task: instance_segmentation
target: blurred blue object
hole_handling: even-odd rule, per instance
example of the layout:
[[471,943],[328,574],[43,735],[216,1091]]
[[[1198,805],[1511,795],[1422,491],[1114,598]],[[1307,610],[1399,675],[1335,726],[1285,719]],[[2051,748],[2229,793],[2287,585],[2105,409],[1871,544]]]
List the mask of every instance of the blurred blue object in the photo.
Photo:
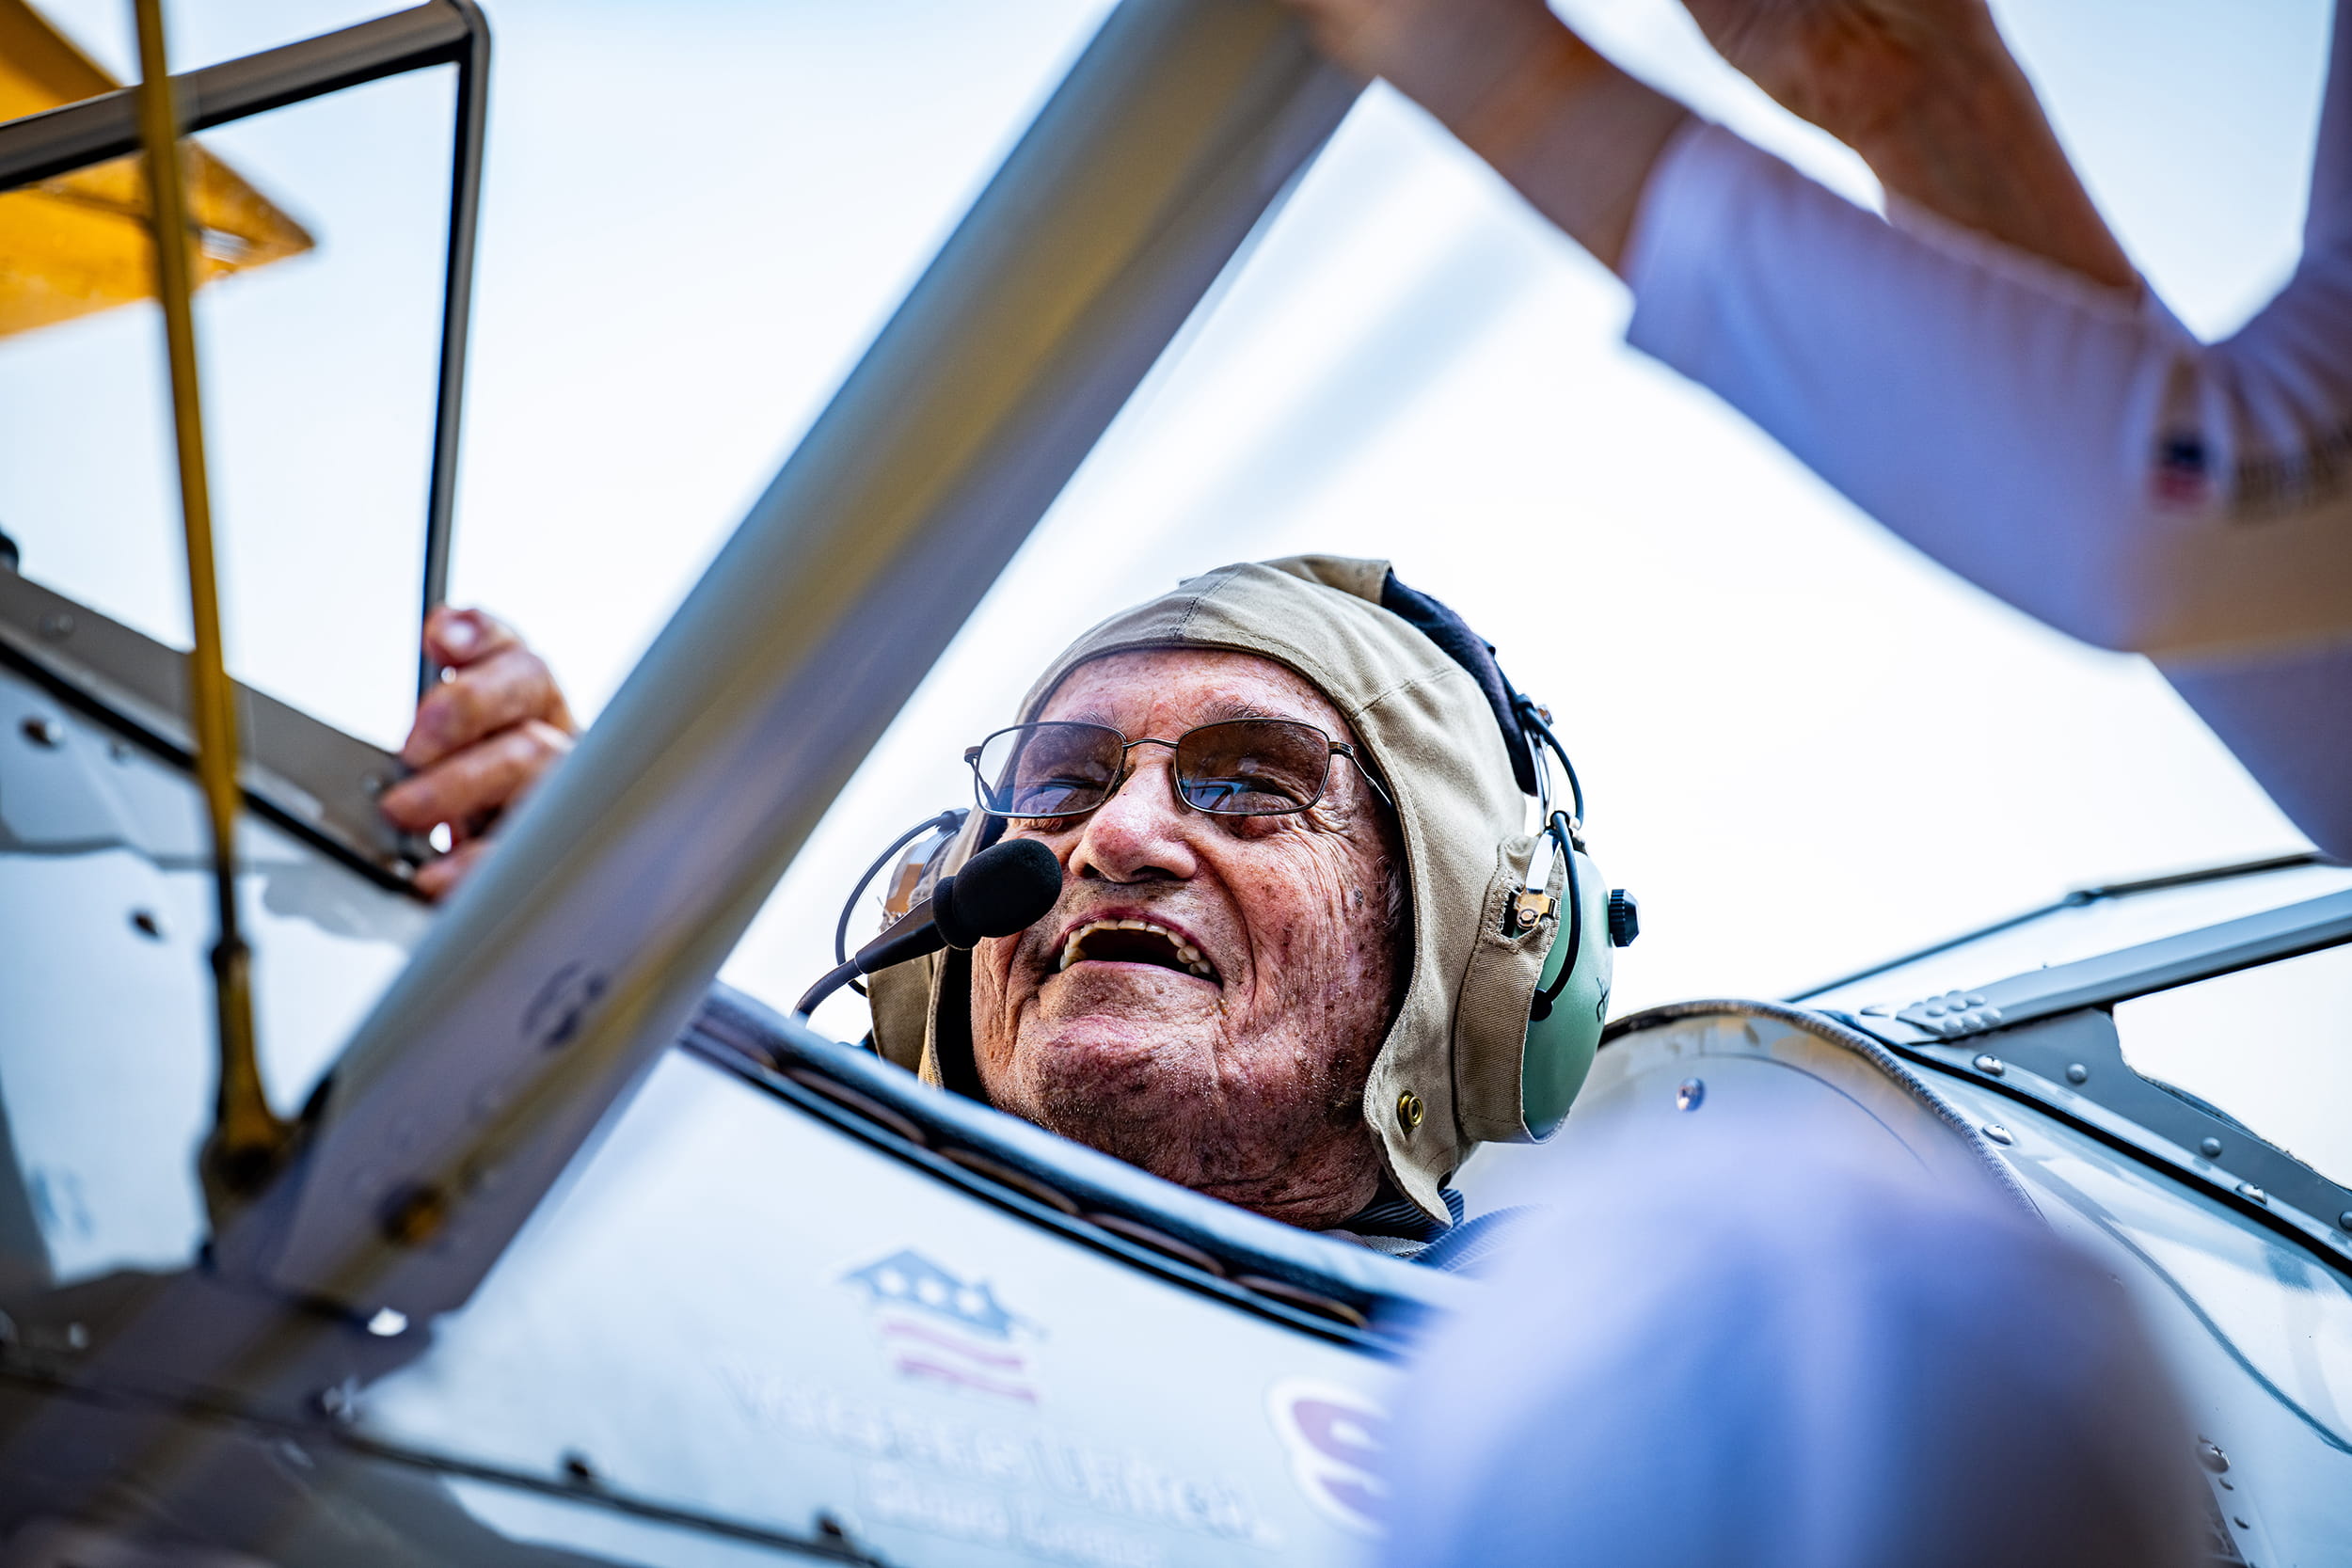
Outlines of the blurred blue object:
[[1489,1292],[1429,1343],[1400,1411],[1391,1469],[1389,1564],[1782,1564],[1822,1568],[1924,1568],[1988,1563],[2154,1568],[2199,1560],[2191,1430],[2141,1323],[2116,1279],[1986,1184],[1931,1180],[1915,1163],[1865,1158],[1878,1135],[1804,1136],[1684,1115],[1581,1149],[1554,1171],[1559,1206],[1521,1229]]

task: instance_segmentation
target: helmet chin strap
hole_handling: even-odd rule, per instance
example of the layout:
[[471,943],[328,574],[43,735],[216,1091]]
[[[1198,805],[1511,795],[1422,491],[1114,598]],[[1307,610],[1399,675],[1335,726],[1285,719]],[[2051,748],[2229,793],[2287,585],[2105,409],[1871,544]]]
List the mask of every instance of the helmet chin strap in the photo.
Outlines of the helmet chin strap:
[[[1534,759],[1539,818],[1520,882],[1520,890],[1506,912],[1505,934],[1517,934],[1532,928],[1540,919],[1557,912],[1557,901],[1547,893],[1550,869],[1565,861],[1567,887],[1573,904],[1577,879],[1573,851],[1582,849],[1581,826],[1582,800],[1581,784],[1562,747],[1549,727],[1549,711],[1527,697],[1516,694],[1515,708]],[[1555,754],[1568,781],[1574,810],[1563,813],[1553,805],[1551,763]],[[1550,862],[1538,879],[1538,862],[1549,845]]]

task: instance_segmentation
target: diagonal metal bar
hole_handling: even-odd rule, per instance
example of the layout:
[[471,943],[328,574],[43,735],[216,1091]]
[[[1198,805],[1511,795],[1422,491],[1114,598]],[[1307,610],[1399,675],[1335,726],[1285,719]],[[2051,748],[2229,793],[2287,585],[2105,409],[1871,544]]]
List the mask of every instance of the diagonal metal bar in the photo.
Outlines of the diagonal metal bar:
[[2352,892],[2340,892],[2078,960],[2032,971],[1953,993],[1924,998],[1901,1008],[1895,1016],[1929,1040],[1964,1037],[2089,1006],[2110,1007],[2119,1002],[2352,941]]
[[882,333],[564,768],[538,792],[358,1032],[334,1072],[309,1153],[272,1226],[249,1227],[221,1254],[228,1267],[265,1269],[283,1287],[421,1314],[460,1304],[592,1128],[684,1024],[724,957],[835,795],[1249,232],[1336,127],[1360,87],[1314,55],[1295,21],[1273,0],[1126,0],[1107,22]]
[[[421,594],[423,617],[445,601],[453,532],[455,497],[485,139],[491,33],[471,0],[446,0],[469,24],[457,65],[449,227],[443,297],[443,321],[434,445],[429,482]],[[440,673],[429,656],[420,652],[420,695],[437,681]]]

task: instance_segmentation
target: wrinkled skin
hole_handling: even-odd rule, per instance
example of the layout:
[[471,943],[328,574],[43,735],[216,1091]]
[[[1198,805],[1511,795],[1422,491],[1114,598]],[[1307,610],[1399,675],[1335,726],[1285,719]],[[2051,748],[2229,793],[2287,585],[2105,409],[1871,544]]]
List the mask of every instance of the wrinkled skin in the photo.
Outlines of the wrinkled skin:
[[[1324,800],[1306,813],[1248,820],[1196,812],[1175,799],[1166,747],[1130,752],[1131,776],[1107,803],[1075,821],[1014,823],[1010,832],[1048,844],[1065,866],[1064,892],[1054,912],[1020,936],[985,942],[974,952],[971,1008],[976,1064],[990,1099],[1001,1108],[1211,1196],[1311,1229],[1336,1227],[1374,1197],[1382,1167],[1360,1105],[1365,1079],[1392,1016],[1406,958],[1391,890],[1399,854],[1388,811],[1356,767],[1335,758]],[[1130,736],[1173,739],[1196,725],[1247,713],[1307,720],[1341,741],[1353,739],[1338,712],[1305,680],[1264,658],[1222,651],[1171,650],[1112,655],[1078,668],[1038,717],[1105,722]],[[1216,981],[1138,962],[1084,961],[1057,970],[1066,934],[1093,919],[1148,919],[1182,932],[1216,967]]]

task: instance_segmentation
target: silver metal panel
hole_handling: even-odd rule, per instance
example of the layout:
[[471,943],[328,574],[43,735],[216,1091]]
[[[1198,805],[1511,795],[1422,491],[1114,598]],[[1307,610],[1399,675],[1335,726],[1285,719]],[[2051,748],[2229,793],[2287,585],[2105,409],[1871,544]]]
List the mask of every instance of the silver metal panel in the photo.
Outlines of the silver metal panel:
[[[2262,1139],[2257,1132],[2134,1072],[2119,1048],[2116,1022],[2107,1011],[2094,1007],[1981,1037],[1965,1044],[1901,1046],[1906,1054],[1961,1076],[1997,1082],[2011,1096],[2034,1101],[2175,1171],[2187,1183],[2296,1233],[2352,1272],[2352,1192]],[[2308,1027],[2308,1021],[2296,1020],[2282,1026]]]
[[[192,1170],[195,1151],[210,1122],[215,1067],[207,948],[212,937],[211,883],[199,794],[181,765],[56,699],[47,688],[0,666],[0,1100],[15,1153],[14,1168],[0,1167],[0,1186],[21,1183],[40,1243],[0,1263],[0,1276],[41,1285],[70,1283],[124,1267],[183,1268],[205,1236],[204,1212]],[[427,927],[427,909],[261,817],[247,815],[241,825],[243,910],[262,961],[257,997],[266,1075],[284,1113],[294,1110]]]
[[[1391,1363],[1181,1286],[977,1197],[694,1058],[675,1053],[664,1058],[591,1161],[525,1230],[466,1307],[437,1322],[429,1353],[358,1396],[356,1432],[365,1438],[555,1479],[583,1465],[605,1495],[694,1510],[764,1529],[809,1534],[829,1517],[857,1544],[894,1563],[1308,1564],[1358,1561],[1370,1539],[1340,1499],[1366,1478],[1300,1401],[1340,1405],[1372,1442],[1396,1372]],[[534,1504],[480,1502],[485,1523],[580,1550],[615,1550],[614,1521],[576,1512],[542,1520]]]
[[1939,1183],[1986,1183],[2021,1198],[1992,1147],[1943,1100],[1932,1085],[1868,1037],[1831,1021],[1770,1003],[1696,1002],[1655,1009],[1613,1021],[1561,1136],[1587,1154],[1602,1154],[1613,1140],[1652,1145],[1664,1122],[1692,1118],[1704,1125],[1734,1120],[1797,1143],[1832,1143],[1924,1171]]
[[2013,1141],[2001,1152],[2054,1227],[2106,1259],[2138,1299],[2182,1386],[2200,1435],[2219,1453],[2228,1469],[2206,1471],[2229,1545],[2258,1568],[2332,1568],[2352,1554],[2352,1283],[2297,1245],[2222,1204],[2042,1112],[1972,1083],[1947,1082],[1941,1091],[1984,1122],[2003,1126]]
[[[241,686],[236,689],[242,782],[250,802],[330,843],[389,882],[405,884],[426,847],[397,832],[375,808],[374,798],[401,770],[385,753],[285,704]],[[186,711],[186,655],[6,568],[0,568],[0,649],[56,689],[79,695],[84,707],[106,711],[117,728],[180,760],[191,757],[194,744]],[[203,840],[191,839],[183,847],[199,853]]]

